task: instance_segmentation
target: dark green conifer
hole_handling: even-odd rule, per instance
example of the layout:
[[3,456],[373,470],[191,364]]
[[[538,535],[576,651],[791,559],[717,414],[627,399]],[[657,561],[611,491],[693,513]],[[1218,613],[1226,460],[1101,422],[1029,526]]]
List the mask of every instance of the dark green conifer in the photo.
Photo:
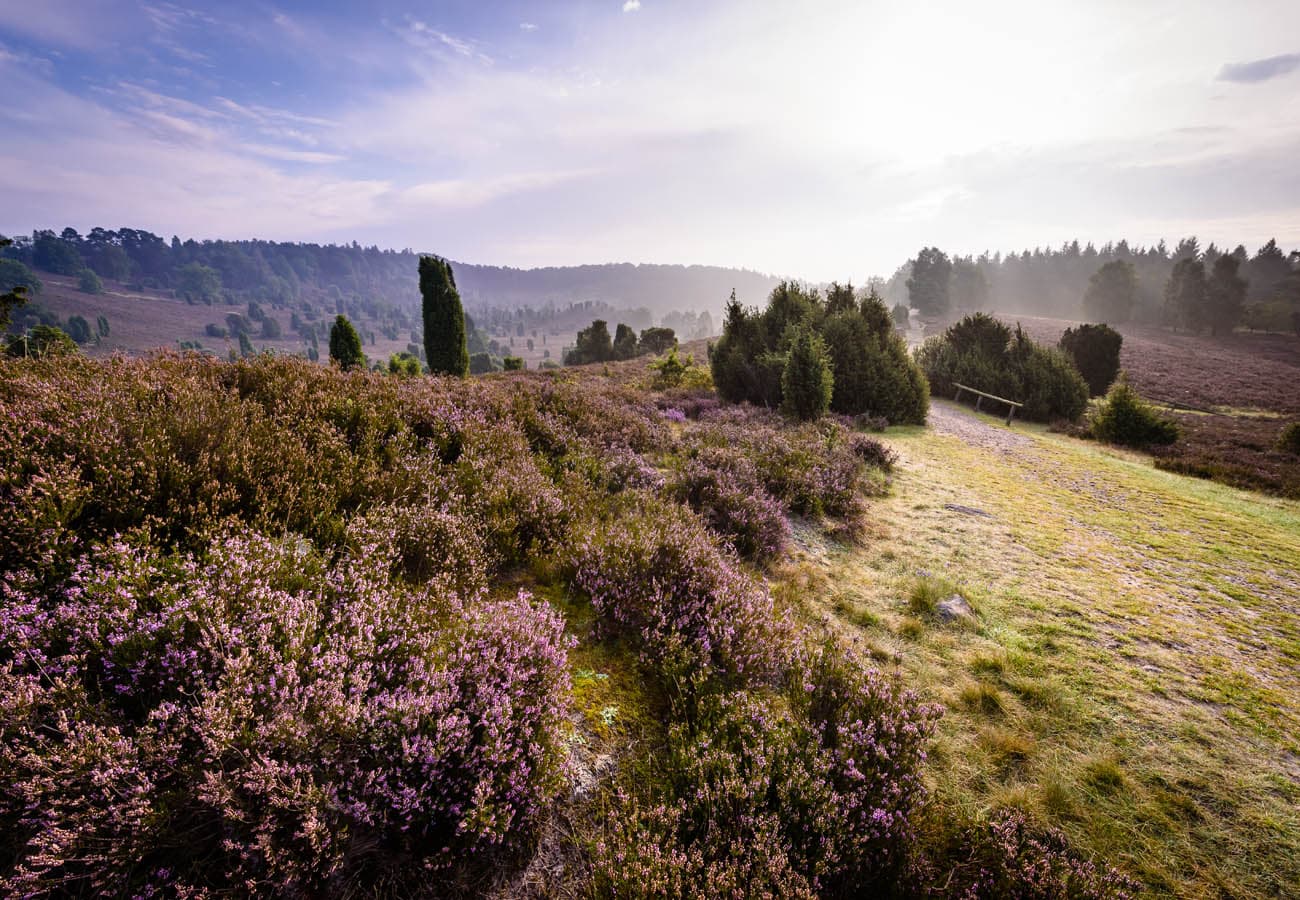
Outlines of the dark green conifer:
[[419,277],[423,308],[423,326],[427,365],[431,373],[464,376],[469,373],[470,366],[465,317],[460,297],[456,288],[452,268],[446,260],[437,257],[421,256],[419,264]]
[[345,315],[339,314],[331,328],[329,342],[330,359],[338,364],[344,371],[359,365],[364,366],[365,360],[360,337],[354,326]]

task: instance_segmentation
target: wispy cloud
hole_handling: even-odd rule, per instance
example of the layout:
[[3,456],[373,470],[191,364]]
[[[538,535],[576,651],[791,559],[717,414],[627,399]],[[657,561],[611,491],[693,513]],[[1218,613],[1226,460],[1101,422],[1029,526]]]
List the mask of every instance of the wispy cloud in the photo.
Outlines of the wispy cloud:
[[1300,53],[1293,53],[1240,63],[1230,63],[1223,66],[1218,75],[1218,80],[1236,83],[1258,83],[1283,76],[1300,68]]
[[433,52],[437,55],[438,51],[449,50],[458,56],[490,64],[494,61],[472,42],[434,27],[420,20],[408,17],[404,27],[394,29],[411,45]]
[[[1277,88],[1226,90],[1224,84],[1273,80],[1300,66],[1297,54],[1266,58],[1278,33],[1300,33],[1300,5],[1242,0],[1230,34],[1212,11],[1189,7],[1179,19],[1179,42],[1146,41],[1144,14],[1121,6],[1102,16],[1089,4],[1063,4],[1043,18],[1017,15],[1019,0],[939,1],[941,8],[823,0],[815,17],[782,0],[721,0],[713,4],[559,3],[505,18],[489,4],[452,4],[445,16],[414,0],[390,0],[388,20],[355,3],[310,16],[276,0],[224,5],[215,0],[0,0],[0,81],[9,89],[0,113],[6,136],[0,179],[0,230],[130,221],[170,233],[352,240],[431,249],[454,257],[526,266],[602,260],[717,262],[831,279],[887,272],[924,243],[962,252],[1123,235],[1126,221],[1259,222],[1239,235],[1204,232],[1203,240],[1242,240],[1279,222],[1283,242],[1300,240],[1300,121],[1282,114]],[[1207,85],[1205,47],[1234,62]],[[792,46],[817,47],[794,68],[770,65]],[[174,74],[187,55],[206,57],[195,77]],[[918,98],[943,97],[942,114]]]
[[594,170],[572,170],[523,173],[477,178],[452,179],[418,184],[401,192],[400,199],[405,203],[424,208],[445,209],[464,209],[482,206],[501,198],[551,188],[578,179],[596,174]]

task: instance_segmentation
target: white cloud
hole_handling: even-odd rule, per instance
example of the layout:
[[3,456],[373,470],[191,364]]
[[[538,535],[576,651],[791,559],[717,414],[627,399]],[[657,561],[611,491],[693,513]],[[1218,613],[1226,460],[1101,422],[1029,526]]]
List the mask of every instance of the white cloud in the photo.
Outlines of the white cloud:
[[537,31],[539,27],[537,24],[530,22],[521,22],[519,25],[520,30],[527,32],[533,32]]
[[[1022,15],[1023,0],[990,0],[993,8],[947,3],[945,12],[827,0],[812,17],[779,0],[722,0],[660,9],[630,28],[617,16],[546,19],[553,41],[485,66],[493,43],[408,20],[345,35],[314,18],[262,30],[299,60],[344,59],[350,76],[299,107],[282,92],[242,94],[226,84],[183,100],[142,77],[78,100],[29,68],[9,85],[22,102],[0,106],[9,139],[0,151],[0,229],[130,222],[170,233],[312,239],[330,237],[436,250],[452,257],[522,266],[617,260],[732,264],[823,280],[886,273],[925,243],[960,252],[1017,248],[1072,238],[1149,240],[1156,227],[1202,232],[1203,241],[1247,240],[1274,227],[1283,243],[1300,243],[1300,177],[1292,163],[1300,141],[1288,79],[1270,79],[1245,90],[1215,82],[1202,48],[1214,46],[1213,60],[1268,58],[1270,34],[1300,30],[1300,6],[1269,10],[1247,0],[1231,33],[1211,12],[1189,11],[1179,19],[1180,41],[1154,41],[1149,18],[1116,0],[1053,7],[1052,16]],[[794,66],[772,65],[793,47],[816,47]],[[506,19],[503,45],[528,44]],[[0,49],[0,71],[20,70]]]
[[640,0],[625,0],[622,7],[624,13],[634,12],[641,9],[641,4]]

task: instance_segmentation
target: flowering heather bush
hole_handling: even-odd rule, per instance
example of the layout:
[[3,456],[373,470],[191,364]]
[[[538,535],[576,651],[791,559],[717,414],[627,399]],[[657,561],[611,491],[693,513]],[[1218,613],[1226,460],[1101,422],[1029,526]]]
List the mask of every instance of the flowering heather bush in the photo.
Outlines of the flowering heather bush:
[[724,408],[706,415],[691,437],[701,445],[727,449],[748,459],[761,476],[768,492],[780,500],[792,511],[807,514],[845,515],[854,508],[858,492],[863,486],[862,465],[849,446],[850,431],[832,420],[794,427],[787,425],[774,413],[747,406]]
[[684,462],[672,485],[674,494],[702,515],[709,527],[723,536],[742,557],[758,560],[774,557],[783,549],[789,538],[789,528],[781,504],[768,493],[753,464],[745,457],[720,448],[704,447]]
[[697,420],[704,414],[719,409],[722,403],[712,390],[681,388],[662,392],[656,402],[663,413],[673,410],[680,411],[688,420]]
[[388,577],[396,559],[379,544],[331,565],[303,539],[272,540],[253,533],[231,533],[216,541],[207,556],[168,556],[119,542],[95,550],[76,564],[65,588],[42,596],[26,578],[11,574],[3,582],[0,648],[0,830],[4,835],[0,888],[6,892],[119,893],[134,889],[195,887],[317,895],[394,864],[412,880],[447,875],[519,845],[562,783],[559,729],[565,720],[567,642],[559,615],[525,596],[498,602],[404,589]]
[[889,472],[898,461],[897,454],[877,440],[861,433],[852,433],[849,438],[848,444],[850,452],[869,466]]
[[1019,811],[1005,809],[995,814],[989,822],[962,835],[958,850],[963,863],[945,871],[928,893],[933,896],[959,897],[969,900],[1036,900],[1040,898],[1070,898],[1074,900],[1124,900],[1135,895],[1138,886],[1113,868],[1092,862],[1071,849],[1062,833],[1055,829],[1034,829]]
[[640,504],[628,503],[607,521],[595,522],[576,536],[567,556],[573,586],[590,598],[607,632],[632,638],[650,661],[661,666],[691,665],[728,682],[752,682],[772,678],[780,672],[785,659],[787,623],[775,613],[771,595],[754,579],[743,572],[734,557],[720,549],[700,521],[677,506],[646,500]]
[[790,698],[744,692],[706,695],[693,718],[670,727],[667,796],[645,805],[628,799],[620,820],[594,847],[597,883],[613,896],[869,896],[892,889],[903,872],[913,839],[913,814],[924,793],[919,771],[937,714],[844,647],[830,645],[813,651],[797,666]]

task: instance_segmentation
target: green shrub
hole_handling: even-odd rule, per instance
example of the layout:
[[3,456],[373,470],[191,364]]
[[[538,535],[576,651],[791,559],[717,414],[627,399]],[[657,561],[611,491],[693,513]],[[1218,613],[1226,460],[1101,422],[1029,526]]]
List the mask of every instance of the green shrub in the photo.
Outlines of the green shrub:
[[485,352],[472,354],[469,362],[469,372],[476,375],[489,373],[493,371],[493,367],[490,354]]
[[1279,435],[1276,445],[1278,450],[1300,456],[1300,421],[1296,421],[1285,426]]
[[65,329],[69,337],[79,344],[89,343],[94,335],[88,321],[83,316],[77,315],[73,315],[67,321]]
[[1178,425],[1158,412],[1132,389],[1122,375],[1111,388],[1106,397],[1094,413],[1090,425],[1090,432],[1096,439],[1110,443],[1136,447],[1171,444],[1179,438]]
[[82,270],[78,276],[78,290],[85,293],[96,294],[101,294],[104,290],[102,282],[98,275],[93,271],[87,268]]
[[1089,394],[1087,385],[1070,359],[1056,348],[1046,347],[1032,342],[1017,328],[1017,336],[1011,344],[1011,356],[1017,380],[1019,396],[1024,405],[1020,413],[1026,418],[1038,421],[1050,421],[1060,419],[1076,421],[1087,408]]
[[834,379],[825,345],[821,338],[808,325],[800,328],[792,340],[789,354],[782,376],[782,411],[801,422],[818,418],[828,410],[833,390]]
[[32,327],[27,334],[14,337],[9,342],[6,348],[7,354],[12,357],[50,357],[76,354],[78,350],[76,343],[62,330],[56,326],[42,324]]
[[[345,371],[358,366],[365,367],[365,357],[362,349],[360,337],[355,328],[345,315],[339,314],[331,328],[329,340],[330,360],[336,363]],[[248,355],[244,348],[247,341],[246,332],[240,331],[241,354]]]
[[[830,407],[833,411],[847,415],[867,414],[882,417],[892,424],[924,423],[928,410],[929,386],[919,367],[908,355],[905,343],[890,324],[886,314],[876,317],[883,328],[871,328],[866,315],[856,309],[828,317],[823,323],[821,331],[834,364],[834,389]],[[875,298],[867,298],[863,307],[879,305],[881,313],[885,308]]]
[[731,402],[749,402],[770,408],[790,406],[785,401],[783,380],[790,360],[792,342],[804,329],[821,339],[833,375],[830,408],[846,415],[872,414],[894,423],[923,423],[928,409],[929,385],[919,368],[909,357],[887,306],[873,294],[854,304],[850,288],[834,286],[833,303],[823,301],[818,293],[786,282],[773,291],[765,311],[744,308],[733,298],[728,302],[722,337],[709,349],[712,379],[721,397]]
[[1041,346],[1030,340],[1018,326],[1013,333],[1005,324],[983,313],[977,313],[958,322],[942,335],[930,338],[916,353],[916,359],[935,391],[953,392],[957,383],[1023,404],[1020,415],[1034,421],[1076,420],[1087,407],[1088,387],[1070,359],[1058,350]]
[[1105,393],[1118,375],[1120,364],[1120,352],[1123,338],[1118,332],[1104,324],[1085,324],[1066,330],[1059,341],[1059,348],[1071,358],[1088,385],[1092,396],[1099,396]]
[[413,377],[422,374],[422,367],[419,359],[408,352],[391,354],[388,362],[387,369],[390,374],[406,377]]
[[509,356],[503,357],[503,371],[521,371],[525,369],[524,361],[521,357]]

